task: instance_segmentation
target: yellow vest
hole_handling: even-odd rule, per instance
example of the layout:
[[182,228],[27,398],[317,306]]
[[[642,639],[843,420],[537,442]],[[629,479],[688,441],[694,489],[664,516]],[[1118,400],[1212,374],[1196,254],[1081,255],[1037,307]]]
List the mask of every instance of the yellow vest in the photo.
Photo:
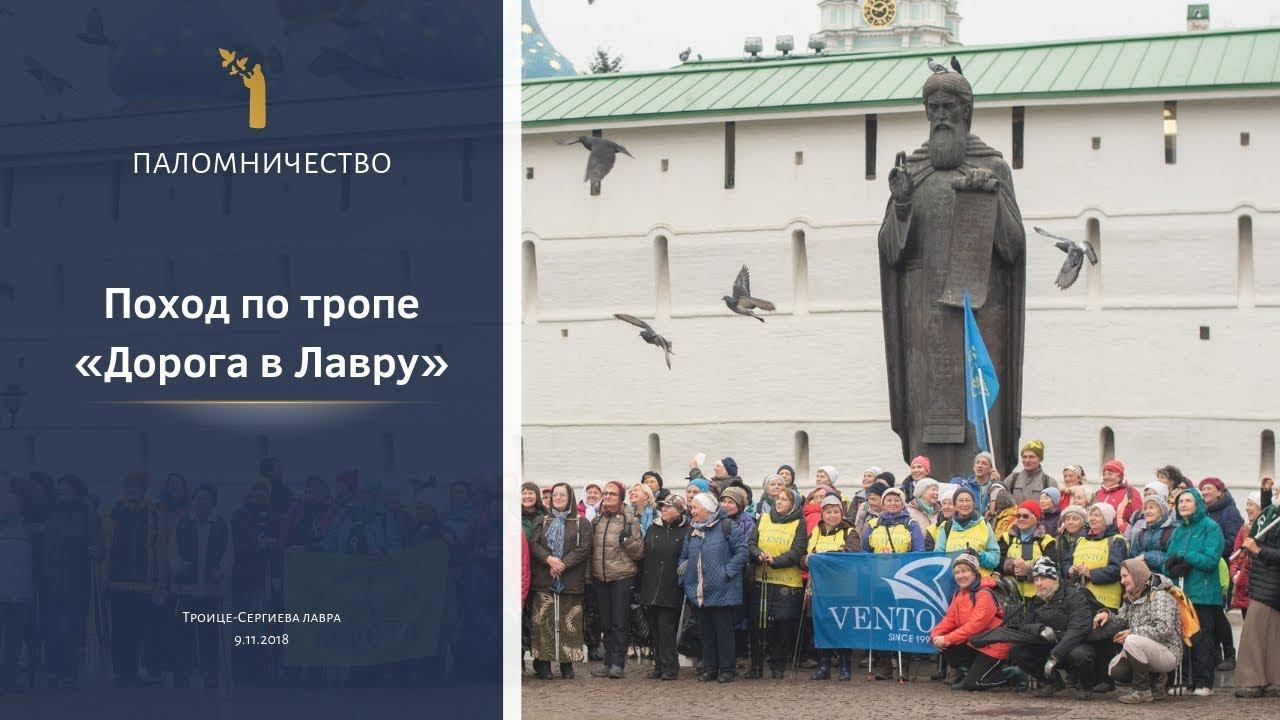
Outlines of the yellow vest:
[[[1009,532],[1002,537],[1002,544],[1007,547],[1006,558],[1011,559],[1023,559],[1022,542],[1020,535]],[[1043,546],[1057,541],[1051,536],[1047,534],[1037,542],[1032,543],[1031,559],[1027,562],[1032,563],[1044,555]],[[1030,598],[1036,595],[1036,589],[1033,581],[1016,578],[1023,598]]]
[[[962,530],[952,521],[948,531],[945,548],[934,548],[949,553],[971,549],[979,553],[985,552],[988,546],[991,531],[989,525],[984,521],[976,522],[973,526]],[[993,571],[984,567],[979,567],[979,573],[982,578],[992,575]]]
[[890,526],[877,524],[868,536],[867,547],[863,547],[864,551],[879,552],[883,549],[887,549],[895,553],[905,553],[911,551],[911,534],[907,525],[901,523]]
[[[1091,539],[1086,536],[1077,541],[1071,565],[1082,564],[1090,570],[1107,567],[1109,558],[1109,546],[1115,536],[1109,536],[1098,539]],[[1119,582],[1101,585],[1089,581],[1086,586],[1099,602],[1110,609],[1116,609],[1120,607],[1123,589]]]
[[[773,523],[771,513],[762,515],[757,526],[758,538],[757,547],[763,552],[773,556],[781,555],[791,550],[796,534],[798,525],[804,521],[802,517],[786,523]],[[758,565],[755,572],[755,580],[794,587],[803,587],[802,569],[798,566],[783,568],[774,568],[764,565]]]
[[808,544],[808,554],[837,551],[842,551],[846,544],[848,533],[857,531],[851,528],[847,529],[842,529],[828,535],[822,533],[823,523],[819,523],[810,534]]

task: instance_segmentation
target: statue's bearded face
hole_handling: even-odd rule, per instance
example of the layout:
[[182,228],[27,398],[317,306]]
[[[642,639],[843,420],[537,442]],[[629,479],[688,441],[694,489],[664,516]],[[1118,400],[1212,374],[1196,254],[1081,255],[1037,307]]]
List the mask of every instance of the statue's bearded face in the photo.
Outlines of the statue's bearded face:
[[946,170],[958,167],[964,159],[970,121],[971,105],[962,98],[950,92],[934,92],[926,101],[926,113],[931,129],[929,151],[932,166],[939,170]]

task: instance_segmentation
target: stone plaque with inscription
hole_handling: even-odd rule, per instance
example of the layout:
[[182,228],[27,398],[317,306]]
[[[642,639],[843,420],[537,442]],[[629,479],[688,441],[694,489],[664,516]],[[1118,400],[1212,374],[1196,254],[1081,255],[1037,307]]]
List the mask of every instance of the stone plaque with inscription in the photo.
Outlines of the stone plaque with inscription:
[[949,261],[943,286],[937,300],[942,304],[961,308],[965,289],[969,291],[973,308],[977,309],[984,306],[987,296],[993,240],[995,233],[999,197],[996,193],[977,191],[960,191],[955,193],[952,215]]

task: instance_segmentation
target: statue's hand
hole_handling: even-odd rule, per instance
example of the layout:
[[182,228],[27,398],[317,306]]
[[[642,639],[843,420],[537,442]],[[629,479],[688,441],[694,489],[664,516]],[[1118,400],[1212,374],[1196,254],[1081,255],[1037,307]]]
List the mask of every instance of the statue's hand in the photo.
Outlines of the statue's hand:
[[888,180],[893,201],[899,205],[906,205],[910,204],[913,188],[913,181],[906,164],[906,153],[901,151],[897,153],[894,167],[889,171]]
[[995,175],[985,168],[975,168],[966,172],[964,176],[955,179],[952,184],[953,188],[958,191],[991,192],[996,192],[999,185],[999,180]]

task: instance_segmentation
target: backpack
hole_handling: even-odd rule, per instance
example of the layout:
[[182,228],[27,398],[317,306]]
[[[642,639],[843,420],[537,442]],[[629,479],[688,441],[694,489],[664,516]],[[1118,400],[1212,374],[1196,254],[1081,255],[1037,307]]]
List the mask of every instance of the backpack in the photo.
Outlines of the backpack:
[[990,576],[995,580],[996,584],[994,588],[977,588],[970,591],[971,603],[976,603],[976,593],[981,590],[989,590],[998,609],[998,614],[1006,627],[1015,627],[1025,623],[1027,610],[1021,591],[1015,579],[997,574]]
[[1027,610],[1022,592],[1015,578],[996,574],[996,586],[993,590],[993,594],[1002,613],[1004,624],[1011,627],[1019,626],[1025,622]]
[[[1161,528],[1160,547],[1162,549],[1167,548],[1174,528],[1173,526],[1168,525]],[[1153,528],[1145,527],[1138,533],[1135,544],[1137,545],[1139,550],[1144,550],[1146,546],[1146,540],[1149,533]]]
[[1201,628],[1195,608],[1181,589],[1173,585],[1165,589],[1173,596],[1177,605],[1180,621],[1182,639],[1184,644],[1189,648],[1192,643],[1192,637],[1199,633]]

